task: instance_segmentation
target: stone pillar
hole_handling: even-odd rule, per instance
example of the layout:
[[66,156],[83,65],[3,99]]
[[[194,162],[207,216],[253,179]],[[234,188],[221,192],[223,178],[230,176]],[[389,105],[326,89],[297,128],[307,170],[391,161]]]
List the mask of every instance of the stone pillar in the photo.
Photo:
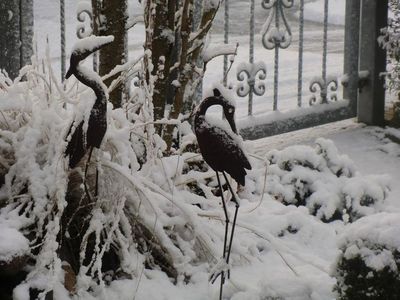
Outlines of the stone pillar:
[[366,86],[363,86],[359,94],[358,111],[358,121],[371,125],[384,125],[384,112],[385,98],[384,79],[380,74],[386,70],[386,51],[379,46],[377,39],[380,34],[380,29],[387,26],[388,4],[388,0],[362,0],[361,26],[360,43],[360,61],[359,68],[362,75],[367,79]]
[[360,23],[360,17],[361,11],[360,4],[361,0],[347,0],[346,3],[345,30],[344,59],[344,74],[346,74],[346,82],[343,91],[343,98],[349,100],[352,113],[356,114],[357,110],[358,92],[358,79],[359,57],[359,45]]

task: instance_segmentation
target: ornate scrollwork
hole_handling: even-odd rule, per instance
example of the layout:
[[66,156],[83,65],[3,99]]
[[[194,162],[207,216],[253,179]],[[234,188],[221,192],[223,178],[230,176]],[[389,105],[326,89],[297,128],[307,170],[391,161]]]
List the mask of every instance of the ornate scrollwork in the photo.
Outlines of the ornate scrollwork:
[[[315,93],[310,98],[309,102],[310,106],[311,106],[318,103],[323,103],[334,102],[338,100],[336,92],[338,88],[338,82],[336,77],[330,77],[325,80],[323,78],[319,77],[320,78],[315,78],[311,83],[309,88],[310,92]],[[316,94],[319,92],[319,96],[318,98]]]
[[[284,8],[291,8],[294,4],[294,0],[262,0],[262,7],[265,9],[271,10],[267,19],[263,26],[261,31],[262,37],[262,41],[263,45],[266,49],[271,50],[277,47],[284,49],[288,47],[291,44],[292,36],[291,30],[286,18],[284,11]],[[280,21],[281,19],[283,23],[283,27],[281,26]]]
[[143,78],[144,78],[143,74],[140,73],[142,72],[139,72],[135,73],[131,75],[130,74],[130,78],[131,82],[133,82],[134,87],[140,87],[141,83],[140,83]]
[[250,94],[253,93],[258,96],[262,96],[265,92],[266,88],[265,83],[262,81],[266,79],[266,66],[264,62],[253,63],[249,63],[243,62],[237,68],[237,79],[239,82],[237,86],[237,95],[241,97],[245,97]]
[[[79,5],[77,12],[77,18],[78,22],[76,34],[79,39],[90,36],[92,34],[93,30],[93,24],[92,26],[93,17],[91,3],[82,1]],[[89,19],[89,26],[88,28],[86,21],[88,17]]]

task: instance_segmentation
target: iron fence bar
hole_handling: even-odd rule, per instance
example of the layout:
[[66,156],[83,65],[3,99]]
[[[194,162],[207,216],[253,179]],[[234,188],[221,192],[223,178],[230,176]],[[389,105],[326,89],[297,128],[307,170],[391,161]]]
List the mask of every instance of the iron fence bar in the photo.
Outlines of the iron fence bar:
[[[224,43],[227,44],[228,44],[229,40],[229,0],[225,0],[224,3]],[[223,82],[224,86],[227,86],[227,76],[225,76],[227,72],[228,68],[228,56],[226,55],[224,55],[223,70]]]
[[322,79],[323,85],[321,89],[321,102],[323,103],[327,103],[327,75],[326,77],[327,69],[327,45],[328,25],[328,16],[329,4],[329,0],[325,0],[324,5],[324,13],[323,34],[323,46],[322,67]]
[[[250,30],[249,51],[249,63],[252,64],[254,63],[254,33],[255,21],[254,17],[255,9],[255,0],[251,0],[250,3]],[[252,115],[253,101],[253,89],[251,86],[250,89],[248,101],[248,115],[250,116]]]
[[61,41],[61,80],[63,83],[65,79],[66,67],[66,44],[65,39],[66,41],[65,34],[65,0],[60,0],[60,23],[61,33],[60,37]]
[[[336,93],[338,86],[338,82],[336,76],[327,76],[327,50],[328,34],[328,30],[329,0],[324,0],[324,10],[323,33],[323,43],[322,66],[322,76],[315,78],[311,83],[309,89],[313,94],[310,98],[309,102],[310,106],[318,103],[323,104],[327,104],[328,100],[332,102],[338,100]],[[319,99],[316,94],[319,90]],[[330,93],[328,96],[328,91]]]
[[[92,25],[92,34],[94,35],[98,35],[98,31],[99,23],[98,25],[99,19],[97,18],[99,15],[99,4],[98,0],[92,0],[92,19],[91,17]],[[93,70],[96,72],[98,72],[99,68],[98,63],[98,51],[95,51],[93,54]]]
[[[275,46],[275,50],[274,69],[274,93],[273,106],[273,110],[276,111],[277,110],[278,94],[278,90],[279,70],[279,44]],[[276,9],[275,20],[275,24],[276,32],[279,32],[279,17],[278,6]]]
[[[261,96],[265,93],[265,83],[263,82],[266,78],[266,64],[261,61],[254,63],[254,53],[255,21],[254,15],[255,7],[255,0],[250,0],[250,20],[249,24],[250,28],[249,43],[249,61],[241,63],[237,67],[237,77],[238,83],[236,87],[236,92],[239,97],[248,97],[248,115],[251,116],[252,115],[254,95]],[[263,37],[268,33],[268,29],[263,33]]]
[[298,88],[297,103],[298,107],[302,107],[302,95],[303,73],[302,75],[303,69],[303,60],[304,30],[304,0],[300,0],[300,5],[299,10],[300,8],[299,21],[299,35],[298,66]]
[[21,12],[20,21],[20,38],[21,42],[20,51],[20,59],[21,65],[20,63],[21,68],[26,65],[31,63],[31,58],[33,54],[33,28],[34,24],[33,9],[33,0],[20,0],[20,14]]

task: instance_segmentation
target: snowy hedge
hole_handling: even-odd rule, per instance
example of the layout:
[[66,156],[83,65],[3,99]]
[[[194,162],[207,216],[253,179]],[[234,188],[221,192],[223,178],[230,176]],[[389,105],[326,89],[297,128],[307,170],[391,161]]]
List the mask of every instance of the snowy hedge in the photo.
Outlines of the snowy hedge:
[[329,222],[340,219],[350,223],[361,217],[380,211],[389,189],[389,179],[385,176],[363,176],[357,173],[353,163],[346,155],[340,155],[332,141],[320,138],[316,142],[316,147],[304,146],[291,146],[280,151],[274,150],[267,153],[270,163],[268,172],[267,191],[279,201],[287,205],[306,206],[312,214],[325,222]]
[[337,299],[345,300],[364,299],[400,299],[400,275],[399,271],[400,265],[400,214],[396,213],[381,213],[362,218],[347,227],[344,232],[340,240],[339,245],[341,253],[334,268],[333,275],[337,278],[337,283],[335,289],[337,293]]

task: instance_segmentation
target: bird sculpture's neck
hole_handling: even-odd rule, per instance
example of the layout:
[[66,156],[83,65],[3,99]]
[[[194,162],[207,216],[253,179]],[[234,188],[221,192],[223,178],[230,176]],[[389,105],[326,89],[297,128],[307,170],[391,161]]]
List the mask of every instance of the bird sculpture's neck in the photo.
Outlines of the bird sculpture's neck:
[[94,107],[106,107],[107,101],[107,92],[102,84],[97,80],[91,76],[90,75],[92,74],[86,74],[87,71],[85,69],[78,65],[79,66],[76,66],[74,74],[77,79],[83,84],[91,88],[94,92],[96,96],[96,101],[94,105]]
[[213,105],[220,105],[222,106],[224,110],[224,114],[226,118],[229,123],[232,130],[235,134],[237,134],[236,127],[233,117],[233,115],[229,116],[227,116],[225,112],[225,108],[229,105],[229,101],[223,97],[217,96],[212,96],[203,100],[198,108],[196,113],[195,116],[195,128],[201,128],[201,122],[202,124],[205,120],[205,115],[207,111],[208,108]]
[[212,96],[207,98],[202,101],[197,111],[196,116],[205,116],[207,110],[210,106],[215,105],[219,105],[223,106],[223,102],[224,102],[223,98],[217,97]]

